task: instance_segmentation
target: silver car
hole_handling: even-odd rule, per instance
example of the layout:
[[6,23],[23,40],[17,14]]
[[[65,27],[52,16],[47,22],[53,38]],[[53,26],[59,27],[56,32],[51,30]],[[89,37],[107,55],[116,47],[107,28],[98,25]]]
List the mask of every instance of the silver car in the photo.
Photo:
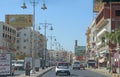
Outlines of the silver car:
[[57,63],[55,71],[56,73],[56,75],[61,74],[65,74],[70,75],[69,63],[65,62],[61,62]]

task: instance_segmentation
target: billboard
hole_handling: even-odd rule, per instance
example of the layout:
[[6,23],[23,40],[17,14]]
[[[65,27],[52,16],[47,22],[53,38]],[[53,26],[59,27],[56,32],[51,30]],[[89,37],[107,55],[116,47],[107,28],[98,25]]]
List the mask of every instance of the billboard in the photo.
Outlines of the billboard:
[[21,14],[17,15],[5,15],[5,22],[10,25],[16,28],[23,28],[27,27],[32,26],[33,21],[32,20],[32,15],[26,15]]
[[79,46],[75,47],[75,56],[84,56],[86,51],[86,46]]
[[0,75],[10,75],[11,73],[11,54],[4,53],[0,53]]
[[93,12],[99,12],[102,7],[102,4],[103,6],[102,0],[93,0]]
[[29,63],[30,68],[29,66],[30,70],[33,66],[31,65],[33,64],[32,59],[33,61],[32,57],[25,57],[25,58],[24,62],[25,60],[24,65],[25,70],[28,66]]

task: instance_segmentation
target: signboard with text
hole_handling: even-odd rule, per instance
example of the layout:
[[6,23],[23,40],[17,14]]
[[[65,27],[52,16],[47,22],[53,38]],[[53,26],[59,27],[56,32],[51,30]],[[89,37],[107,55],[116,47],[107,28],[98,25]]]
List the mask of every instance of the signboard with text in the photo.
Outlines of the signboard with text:
[[40,59],[35,59],[35,67],[40,67]]
[[31,70],[32,66],[33,68],[32,63],[33,65],[32,61],[32,57],[25,57],[25,58],[24,62],[25,60],[24,65],[25,70],[27,68],[27,64],[29,64]]
[[11,73],[11,54],[4,53],[0,53],[0,75],[10,75]]
[[99,12],[101,10],[102,6],[103,5],[102,0],[93,0],[93,12]]
[[10,25],[16,28],[23,28],[27,27],[32,26],[32,15],[29,15],[19,14],[17,15],[6,15],[5,18],[5,22]]

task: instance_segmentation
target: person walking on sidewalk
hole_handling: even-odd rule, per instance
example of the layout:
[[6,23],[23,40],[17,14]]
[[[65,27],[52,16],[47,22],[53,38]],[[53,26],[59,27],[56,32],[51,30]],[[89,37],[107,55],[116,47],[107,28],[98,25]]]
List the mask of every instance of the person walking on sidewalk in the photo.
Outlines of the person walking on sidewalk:
[[26,72],[25,70],[26,74],[26,75],[30,76],[30,72],[31,68],[29,60],[26,64],[26,70],[25,68]]

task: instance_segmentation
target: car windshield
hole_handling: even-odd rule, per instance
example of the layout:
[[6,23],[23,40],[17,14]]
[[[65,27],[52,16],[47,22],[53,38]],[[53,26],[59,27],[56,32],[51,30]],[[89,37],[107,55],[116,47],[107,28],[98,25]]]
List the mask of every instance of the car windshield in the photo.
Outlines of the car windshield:
[[17,64],[25,64],[22,62],[17,62]]
[[58,66],[68,66],[68,63],[59,63]]
[[74,62],[74,64],[81,64],[78,62]]

